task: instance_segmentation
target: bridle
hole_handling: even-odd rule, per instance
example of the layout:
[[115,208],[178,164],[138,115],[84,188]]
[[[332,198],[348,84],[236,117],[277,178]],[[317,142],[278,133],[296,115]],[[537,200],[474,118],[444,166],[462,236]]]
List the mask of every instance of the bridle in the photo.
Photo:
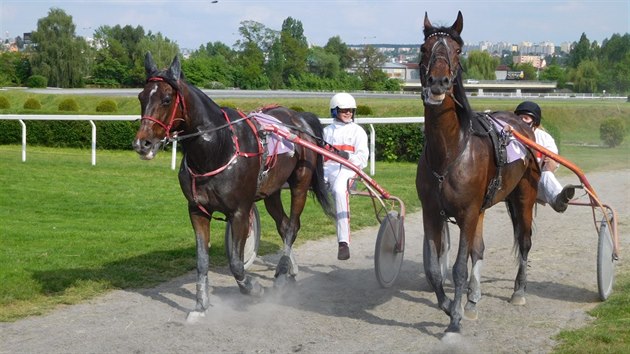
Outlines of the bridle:
[[[172,140],[171,131],[176,120],[186,121],[182,118],[175,118],[177,109],[180,105],[184,115],[186,111],[185,102],[181,93],[178,89],[174,88],[176,95],[176,99],[172,109],[171,115],[166,124],[152,116],[144,115],[141,117],[141,121],[144,120],[148,120],[158,125],[164,129],[166,133],[164,140],[167,141]],[[152,77],[146,81],[153,82],[165,82],[167,81],[160,77]]]
[[[431,34],[426,37],[425,41],[433,37],[438,37],[438,38],[431,48],[431,54],[427,66],[420,62],[420,72],[422,88],[422,93],[423,99],[428,96],[430,88],[427,83],[427,79],[432,67],[438,60],[442,60],[446,62],[448,66],[450,75],[448,77],[451,83],[455,82],[459,70],[455,70],[462,67],[460,62],[457,67],[454,67],[451,60],[451,48],[447,45],[446,37],[453,38],[448,33],[439,31]],[[443,47],[446,52],[446,56],[438,53],[438,49]],[[459,104],[450,91],[449,90],[449,95],[454,99],[457,104]]]

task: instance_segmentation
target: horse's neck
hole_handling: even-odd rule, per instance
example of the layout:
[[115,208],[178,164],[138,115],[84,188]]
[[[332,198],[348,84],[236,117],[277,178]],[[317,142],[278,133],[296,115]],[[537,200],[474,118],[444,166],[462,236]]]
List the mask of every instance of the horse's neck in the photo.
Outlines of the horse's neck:
[[229,126],[226,126],[227,122],[223,110],[206,96],[188,88],[184,91],[184,95],[186,114],[186,128],[184,134],[200,134],[190,139],[186,139],[182,141],[183,148],[188,162],[194,169],[205,170],[213,169],[225,163],[231,158],[235,151],[232,134]]
[[463,148],[462,145],[465,141],[465,132],[457,115],[454,104],[444,104],[437,106],[429,106],[425,105],[425,138],[427,153],[426,154],[434,168],[438,168],[449,163],[458,156]]

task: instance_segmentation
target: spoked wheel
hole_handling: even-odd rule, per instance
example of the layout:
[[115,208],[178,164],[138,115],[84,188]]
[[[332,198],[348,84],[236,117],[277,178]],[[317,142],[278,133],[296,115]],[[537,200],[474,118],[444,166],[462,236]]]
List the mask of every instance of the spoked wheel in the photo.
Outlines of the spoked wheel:
[[[613,254],[614,250],[612,232],[607,221],[606,216],[605,215],[600,224],[598,239],[597,270],[598,287],[600,299],[603,301],[607,299],[612,292],[614,281],[614,263],[615,259]],[[612,226],[614,221],[612,217],[610,224]]]
[[376,277],[380,285],[385,288],[391,287],[395,281],[401,268],[404,254],[404,224],[403,220],[396,211],[390,211],[382,221],[378,233],[375,248],[375,269]]
[[[250,213],[249,226],[249,230],[243,253],[244,268],[247,269],[251,266],[256,258],[260,240],[260,219],[256,204],[254,204]],[[231,221],[228,221],[225,231],[225,243],[228,256],[231,252],[232,242],[232,238]]]

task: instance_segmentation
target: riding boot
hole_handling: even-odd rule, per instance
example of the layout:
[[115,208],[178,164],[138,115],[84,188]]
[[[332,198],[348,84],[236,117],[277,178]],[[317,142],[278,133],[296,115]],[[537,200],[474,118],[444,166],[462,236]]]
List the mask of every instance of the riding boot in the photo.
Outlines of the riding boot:
[[571,185],[566,185],[562,190],[556,197],[553,203],[551,203],[552,208],[557,212],[562,213],[566,210],[568,206],[568,202],[574,197],[575,193],[575,186]]

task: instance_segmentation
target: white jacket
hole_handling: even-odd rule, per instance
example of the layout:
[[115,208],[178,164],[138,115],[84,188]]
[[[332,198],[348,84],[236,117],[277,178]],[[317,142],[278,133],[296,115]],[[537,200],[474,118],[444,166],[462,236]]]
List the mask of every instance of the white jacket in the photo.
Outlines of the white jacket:
[[[324,128],[324,140],[335,147],[336,149],[348,152],[349,156],[348,160],[353,164],[361,169],[366,168],[369,156],[368,140],[367,135],[364,129],[355,122],[345,123],[335,120],[332,123]],[[338,162],[328,159],[327,164],[331,163],[338,164]]]

